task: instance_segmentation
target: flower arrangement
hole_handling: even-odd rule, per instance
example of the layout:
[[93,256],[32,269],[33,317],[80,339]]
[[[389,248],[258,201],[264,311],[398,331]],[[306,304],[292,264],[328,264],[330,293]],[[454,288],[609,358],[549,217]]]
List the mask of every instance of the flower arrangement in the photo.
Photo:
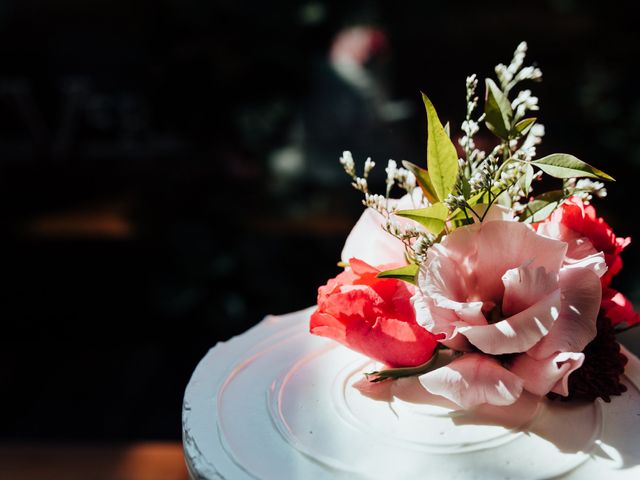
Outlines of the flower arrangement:
[[[369,383],[388,381],[405,376],[418,376],[422,386],[431,393],[445,397],[466,410],[482,404],[511,405],[526,391],[541,397],[593,400],[599,396],[605,400],[626,390],[620,379],[626,360],[615,339],[616,332],[640,324],[640,318],[628,300],[610,284],[622,267],[621,253],[631,239],[617,237],[607,223],[596,215],[591,199],[607,196],[603,181],[614,181],[609,175],[571,155],[560,153],[536,159],[536,148],[544,134],[544,128],[531,113],[538,110],[538,100],[528,88],[514,93],[524,81],[541,81],[540,68],[524,65],[527,44],[519,44],[509,65],[499,64],[495,69],[498,82],[487,78],[483,112],[478,115],[477,76],[466,78],[466,114],[457,148],[451,139],[449,124],[442,124],[430,99],[422,94],[427,116],[427,168],[407,162],[388,161],[385,195],[369,192],[368,176],[376,164],[368,158],[359,177],[351,152],[344,152],[340,161],[367,207],[348,237],[342,255],[343,272],[318,289],[318,307],[310,319],[310,332],[333,339],[385,365],[379,370],[365,374]],[[483,124],[498,140],[489,153],[478,148],[473,140]],[[544,174],[558,179],[559,189],[534,193],[534,184]],[[397,187],[406,193],[397,200],[390,196]]]

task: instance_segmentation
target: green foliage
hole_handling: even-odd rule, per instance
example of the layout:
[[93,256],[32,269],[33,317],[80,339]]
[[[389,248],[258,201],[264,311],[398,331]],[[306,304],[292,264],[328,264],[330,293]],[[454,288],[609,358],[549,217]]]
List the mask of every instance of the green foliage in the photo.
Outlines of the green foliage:
[[511,121],[513,114],[511,103],[507,97],[491,79],[486,79],[486,88],[485,107],[484,111],[485,115],[485,124],[489,130],[501,139],[506,140],[509,138],[511,130]]
[[458,171],[458,157],[456,149],[443,126],[432,103],[426,95],[422,94],[423,101],[426,109],[428,122],[427,130],[428,134],[427,145],[428,172],[435,192],[439,200],[442,201],[452,192],[456,182]]
[[379,278],[392,278],[401,280],[412,284],[417,285],[416,277],[419,270],[419,266],[415,264],[409,264],[409,265],[394,269],[384,271],[380,272],[377,276]]
[[444,228],[449,212],[447,207],[442,203],[437,203],[425,208],[409,210],[403,210],[396,212],[396,215],[411,219],[421,224],[434,235],[439,235]]
[[405,160],[402,163],[405,168],[414,174],[416,180],[422,191],[424,195],[430,203],[437,203],[438,199],[427,169],[424,169],[412,163]]
[[596,178],[604,180],[615,181],[611,176],[571,155],[559,153],[550,155],[537,160],[529,162],[538,167],[547,174],[554,177],[563,179],[570,178],[583,177]]
[[561,190],[553,190],[539,195],[529,202],[520,217],[520,221],[527,223],[533,223],[541,221],[547,218],[565,199],[565,193]]
[[537,118],[533,117],[531,118],[526,118],[521,120],[515,124],[513,130],[512,134],[516,137],[518,137],[526,135],[535,123]]

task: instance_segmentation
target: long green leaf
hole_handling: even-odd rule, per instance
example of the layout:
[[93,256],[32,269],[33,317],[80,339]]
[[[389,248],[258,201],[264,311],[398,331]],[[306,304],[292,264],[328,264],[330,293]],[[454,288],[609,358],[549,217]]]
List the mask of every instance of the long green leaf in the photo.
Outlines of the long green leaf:
[[405,168],[413,173],[424,195],[429,201],[431,203],[437,203],[438,201],[436,193],[430,179],[428,171],[410,162],[406,161],[402,161],[403,166]]
[[554,190],[552,191],[546,192],[536,197],[526,205],[524,212],[520,216],[520,221],[527,223],[533,223],[541,221],[547,218],[560,204],[565,198],[563,190]]
[[417,284],[416,279],[417,274],[419,270],[419,266],[415,264],[410,264],[403,267],[384,271],[380,272],[377,276],[379,278],[393,278],[401,280],[413,284]]
[[486,87],[485,106],[484,110],[485,116],[485,123],[489,130],[499,137],[505,140],[508,139],[511,131],[511,120],[513,116],[513,111],[510,103],[508,99],[491,79],[486,79]]
[[435,235],[440,234],[444,228],[447,217],[449,213],[447,207],[442,203],[437,203],[426,208],[409,210],[402,210],[394,213],[400,216],[411,219],[423,225],[428,230]]
[[427,149],[428,169],[432,184],[438,198],[441,202],[452,192],[457,178],[458,168],[458,157],[455,146],[447,134],[441,122],[433,105],[427,96],[422,94],[423,101],[426,109],[428,122],[427,131],[428,135],[427,144]]
[[558,153],[547,156],[537,160],[531,161],[532,164],[538,167],[546,173],[554,177],[564,179],[569,178],[582,177],[597,178],[611,181],[615,181],[612,177],[598,169],[580,160],[574,156],[567,154]]
[[537,118],[534,117],[530,118],[526,118],[521,120],[515,124],[513,128],[514,132],[514,136],[519,137],[525,135],[532,127],[536,123]]

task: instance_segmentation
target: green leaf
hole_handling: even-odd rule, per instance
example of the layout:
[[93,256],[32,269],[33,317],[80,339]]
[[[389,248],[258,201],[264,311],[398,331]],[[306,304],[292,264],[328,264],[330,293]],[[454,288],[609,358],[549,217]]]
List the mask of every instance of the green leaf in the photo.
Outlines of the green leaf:
[[469,198],[471,194],[471,187],[468,179],[465,175],[461,175],[460,177],[461,183],[461,192],[463,196],[465,199],[469,199]]
[[563,179],[567,178],[584,177],[597,178],[611,181],[615,181],[611,176],[571,155],[559,153],[550,155],[540,159],[529,162],[538,167],[546,173],[554,177]]
[[452,192],[457,178],[458,168],[458,157],[456,149],[441,123],[439,118],[433,105],[426,95],[422,94],[424,104],[426,109],[428,122],[427,130],[428,134],[427,145],[428,170],[431,181],[438,199],[442,201]]
[[485,112],[485,123],[488,129],[497,136],[505,140],[508,139],[511,129],[511,119],[513,116],[513,112],[510,101],[508,99],[491,79],[486,79],[486,92],[484,114]]
[[395,212],[396,215],[411,219],[423,225],[428,230],[435,235],[440,234],[444,228],[447,217],[449,213],[447,207],[442,203],[437,203],[425,208],[409,210],[403,210]]
[[521,177],[516,182],[518,186],[525,194],[525,196],[528,196],[530,189],[531,184],[533,180],[534,174],[533,168],[530,164],[526,164],[525,171]]
[[523,119],[516,123],[513,129],[516,137],[522,136],[528,133],[531,128],[536,122],[537,118],[533,117],[531,118],[527,118]]
[[546,192],[536,197],[526,205],[524,212],[520,216],[520,221],[527,223],[532,223],[541,221],[547,218],[564,200],[565,196],[563,190],[555,190]]
[[424,195],[432,204],[438,202],[437,196],[428,173],[427,169],[424,169],[410,162],[406,161],[402,161],[403,166],[405,168],[413,173]]
[[419,270],[419,266],[415,264],[409,264],[409,265],[394,269],[383,271],[377,274],[377,278],[393,278],[397,279],[416,285],[416,277]]

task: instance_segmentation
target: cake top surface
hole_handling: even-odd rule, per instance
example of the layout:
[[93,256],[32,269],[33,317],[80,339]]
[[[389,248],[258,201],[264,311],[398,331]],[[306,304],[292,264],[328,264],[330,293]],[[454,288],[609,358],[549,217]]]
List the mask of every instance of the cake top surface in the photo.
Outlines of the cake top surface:
[[639,404],[640,364],[631,353],[624,382],[629,388],[625,395],[613,398],[612,402],[584,402],[578,405],[558,402],[546,402],[533,408],[524,401],[515,406],[528,414],[521,417],[521,424],[513,424],[514,415],[500,416],[501,409],[468,413],[428,398],[412,387],[413,378],[394,382],[394,391],[382,391],[378,399],[353,387],[361,378],[362,371],[371,366],[368,358],[325,339],[308,335],[307,324],[311,309],[279,317],[271,316],[241,336],[219,344],[208,353],[195,371],[185,394],[183,417],[184,446],[188,465],[193,478],[398,478],[422,478],[436,466],[442,478],[467,478],[471,471],[475,478],[597,478],[599,474],[614,479],[635,479],[640,471],[640,453],[637,448],[640,432]]

